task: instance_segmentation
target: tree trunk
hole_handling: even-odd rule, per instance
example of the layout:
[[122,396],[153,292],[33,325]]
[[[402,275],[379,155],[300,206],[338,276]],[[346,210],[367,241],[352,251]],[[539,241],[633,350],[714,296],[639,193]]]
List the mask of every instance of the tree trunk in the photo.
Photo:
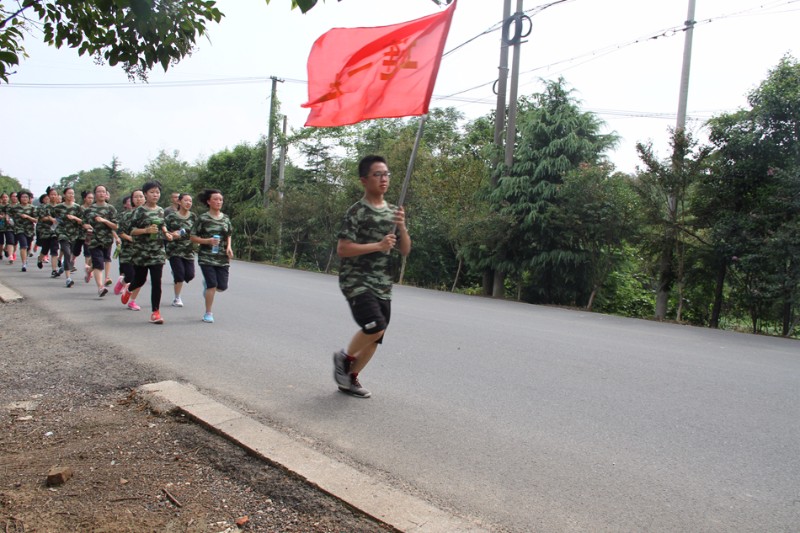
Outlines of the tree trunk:
[[329,256],[325,269],[325,273],[329,273],[330,271],[330,267],[333,259],[335,248],[331,248],[329,255]]
[[[782,315],[782,336],[787,337],[790,335],[793,329],[793,292],[790,282],[784,281],[784,293]],[[794,259],[789,259],[786,271],[784,275],[787,280],[791,280],[795,262]]]
[[482,294],[485,296],[492,296],[493,290],[494,270],[486,268],[483,273],[482,288]]
[[666,316],[668,303],[669,295],[674,279],[673,263],[674,243],[674,238],[671,231],[668,231],[663,246],[660,260],[659,277],[659,282],[656,294],[655,319],[660,320],[664,320]]
[[462,268],[463,260],[459,258],[457,271],[455,275],[454,281],[451,288],[451,292],[454,292],[457,286],[459,280],[460,274]]
[[719,322],[721,314],[721,309],[723,297],[725,279],[727,271],[727,266],[723,262],[717,272],[714,300],[712,308],[712,314],[709,326],[715,329],[719,328]]
[[505,273],[497,269],[494,274],[492,293],[491,293],[493,298],[504,299],[505,297]]
[[596,296],[598,290],[598,286],[594,286],[590,294],[590,295],[586,308],[587,311],[592,311],[593,303],[594,300]]

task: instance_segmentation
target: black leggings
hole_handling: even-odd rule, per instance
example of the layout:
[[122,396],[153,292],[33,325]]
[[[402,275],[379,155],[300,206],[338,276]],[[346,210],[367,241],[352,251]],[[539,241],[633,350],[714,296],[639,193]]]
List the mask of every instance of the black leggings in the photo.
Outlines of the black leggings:
[[124,283],[130,284],[134,281],[135,277],[135,269],[133,264],[128,262],[119,262],[119,270],[124,279]]
[[142,287],[146,282],[149,271],[151,286],[151,304],[153,312],[160,310],[161,294],[162,296],[161,285],[162,273],[164,264],[158,264],[156,265],[150,265],[146,266],[134,265],[134,280],[129,287],[129,291],[132,292],[138,288]]

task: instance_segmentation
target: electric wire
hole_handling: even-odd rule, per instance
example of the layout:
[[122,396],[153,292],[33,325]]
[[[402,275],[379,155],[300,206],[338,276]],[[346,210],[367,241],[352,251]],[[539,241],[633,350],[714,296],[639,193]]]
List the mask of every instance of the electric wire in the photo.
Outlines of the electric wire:
[[[128,82],[112,83],[24,83],[0,85],[1,88],[54,89],[125,89],[195,87],[269,83],[272,78],[268,76],[243,77],[156,82],[150,82],[143,84],[132,84]],[[625,42],[610,45],[568,58],[542,65],[520,72],[520,76],[566,64],[575,63],[558,72],[571,69],[631,46],[659,39],[672,37],[685,31],[688,27],[685,23],[659,30]],[[770,15],[787,11],[768,11],[800,2],[800,0],[774,0],[748,8],[695,21],[693,26],[731,18],[759,15]],[[455,101],[464,104],[491,104],[493,97],[466,98],[461,95],[493,85],[495,79],[446,95],[433,95],[433,101]],[[674,114],[662,113],[604,110],[598,114],[617,116],[656,118],[674,118]],[[502,20],[444,53],[443,58],[482,37],[498,30],[503,26]],[[576,0],[556,0],[523,11],[533,16],[557,5]],[[308,80],[281,78],[289,83],[306,85]]]

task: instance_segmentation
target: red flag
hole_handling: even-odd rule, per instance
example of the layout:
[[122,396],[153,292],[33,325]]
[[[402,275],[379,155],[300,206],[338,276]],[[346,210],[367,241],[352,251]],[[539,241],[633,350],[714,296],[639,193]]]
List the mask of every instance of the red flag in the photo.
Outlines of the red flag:
[[308,102],[301,105],[311,109],[306,125],[322,127],[349,125],[368,119],[422,115],[427,113],[456,1],[445,10],[436,14],[395,25],[366,28],[335,28],[322,35],[313,45],[308,61]]

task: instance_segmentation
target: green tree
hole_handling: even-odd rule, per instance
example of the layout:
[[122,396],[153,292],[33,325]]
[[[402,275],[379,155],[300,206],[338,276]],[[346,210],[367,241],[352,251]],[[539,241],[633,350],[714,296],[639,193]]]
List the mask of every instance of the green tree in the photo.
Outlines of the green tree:
[[0,79],[8,82],[9,69],[19,63],[19,57],[25,54],[23,43],[23,31],[29,26],[41,26],[45,43],[60,48],[65,45],[78,51],[79,55],[89,54],[99,62],[122,66],[130,79],[146,80],[148,72],[158,64],[165,70],[192,52],[197,38],[205,34],[207,23],[220,21],[223,15],[212,0],[21,0],[9,10],[0,2]]
[[614,171],[609,164],[591,165],[582,163],[579,168],[566,174],[546,217],[558,231],[562,248],[570,250],[582,275],[585,286],[582,291],[590,291],[584,306],[590,311],[598,293],[625,257],[623,250],[630,239],[634,237],[638,223],[638,200],[628,176]]
[[712,174],[701,182],[696,209],[698,218],[707,229],[711,243],[709,255],[716,277],[711,325],[719,325],[728,274],[732,274],[729,293],[731,301],[728,307],[734,313],[739,310],[749,317],[754,333],[772,320],[779,322],[782,335],[790,335],[797,323],[800,294],[800,277],[798,261],[798,204],[800,196],[800,89],[800,65],[788,55],[748,97],[750,108],[716,117],[709,121],[711,142],[715,149]]
[[558,193],[566,175],[583,164],[595,165],[603,161],[603,153],[614,145],[617,139],[615,135],[600,133],[602,123],[595,115],[581,111],[562,77],[561,80],[547,82],[544,91],[529,98],[522,98],[519,107],[519,129],[512,168],[503,168],[496,188],[491,193],[491,198],[498,213],[512,221],[503,241],[496,246],[492,261],[493,267],[514,277],[520,288],[524,285],[530,300],[545,303],[571,303],[589,294],[581,294],[584,279],[579,267],[584,258],[559,237],[559,229],[550,218],[553,206],[559,202]]
[[637,151],[646,168],[637,177],[636,188],[640,197],[648,230],[645,234],[644,245],[655,259],[655,289],[656,295],[655,318],[661,320],[666,318],[670,294],[675,283],[679,282],[678,309],[680,314],[685,267],[684,255],[687,236],[692,236],[687,220],[690,189],[704,171],[709,150],[705,147],[693,152],[697,144],[685,130],[672,132],[671,141],[672,155],[665,160],[660,160],[650,144],[637,143]]
[[18,191],[22,189],[22,186],[18,180],[6,175],[0,169],[0,193],[4,192],[9,193],[12,191]]
[[165,207],[170,204],[170,194],[174,192],[188,192],[193,190],[193,186],[198,174],[198,168],[180,159],[179,151],[173,151],[170,155],[162,149],[157,156],[146,164],[144,169],[136,178],[142,183],[153,180],[158,180],[162,184],[163,190],[160,204]]

